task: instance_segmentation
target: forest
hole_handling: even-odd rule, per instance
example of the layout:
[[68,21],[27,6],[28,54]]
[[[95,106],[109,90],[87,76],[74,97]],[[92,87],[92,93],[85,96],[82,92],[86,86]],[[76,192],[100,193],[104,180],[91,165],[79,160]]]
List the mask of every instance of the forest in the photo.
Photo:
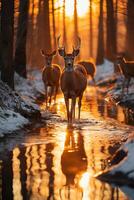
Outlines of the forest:
[[42,199],[69,200],[94,200],[111,199],[115,200],[134,199],[134,174],[133,170],[134,126],[134,0],[0,0],[0,199],[7,200],[12,199],[21,200]]

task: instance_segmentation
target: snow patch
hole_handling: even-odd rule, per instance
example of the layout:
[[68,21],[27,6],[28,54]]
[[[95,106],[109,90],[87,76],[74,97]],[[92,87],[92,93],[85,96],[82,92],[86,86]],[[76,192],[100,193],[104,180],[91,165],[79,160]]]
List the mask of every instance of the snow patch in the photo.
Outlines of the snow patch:
[[0,137],[3,137],[5,134],[10,133],[16,130],[21,128],[25,125],[29,123],[29,120],[25,118],[21,115],[20,114],[15,112],[8,109],[4,109],[0,108]]

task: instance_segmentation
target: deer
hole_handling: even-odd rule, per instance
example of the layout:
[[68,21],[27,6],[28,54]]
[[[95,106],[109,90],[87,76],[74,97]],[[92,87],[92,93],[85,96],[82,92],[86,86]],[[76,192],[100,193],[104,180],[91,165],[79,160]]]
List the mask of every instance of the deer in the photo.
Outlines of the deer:
[[59,86],[59,84],[61,72],[60,66],[56,64],[52,64],[52,60],[53,58],[56,54],[56,50],[52,51],[54,52],[49,53],[45,53],[44,50],[41,50],[41,54],[44,58],[45,56],[45,65],[42,72],[42,79],[44,83],[45,91],[46,99],[45,97],[46,102],[46,106],[47,106],[48,98],[48,87],[52,88],[51,89],[50,93],[49,104],[51,104],[52,95],[54,95],[54,101],[56,104],[56,97],[58,92]]
[[124,75],[124,79],[122,87],[122,94],[124,94],[124,90],[126,81],[127,79],[127,95],[129,91],[128,92],[129,86],[131,79],[132,78],[134,77],[134,61],[128,61],[124,58],[126,57],[122,57],[120,56],[118,57],[117,58],[116,65],[119,67],[120,73]]
[[86,70],[88,76],[89,75],[91,77],[95,85],[95,79],[94,79],[96,72],[96,66],[94,61],[93,58],[91,58],[87,60],[82,60],[77,63],[83,65]]
[[[60,35],[57,39],[58,49],[59,54],[64,60],[65,66],[61,74],[61,79],[60,84],[62,92],[63,92],[65,104],[66,105],[67,115],[68,124],[72,124],[74,117],[75,119],[75,114],[76,98],[78,98],[78,120],[80,120],[80,117],[81,103],[84,91],[86,89],[87,83],[87,74],[85,69],[82,65],[78,64],[75,65],[74,62],[76,55],[77,57],[80,51],[80,47],[81,41],[80,37],[78,37],[78,43],[77,47],[73,47],[73,49],[72,53],[66,53],[65,46],[61,46],[59,45]],[[69,106],[69,99],[71,99],[71,106]]]

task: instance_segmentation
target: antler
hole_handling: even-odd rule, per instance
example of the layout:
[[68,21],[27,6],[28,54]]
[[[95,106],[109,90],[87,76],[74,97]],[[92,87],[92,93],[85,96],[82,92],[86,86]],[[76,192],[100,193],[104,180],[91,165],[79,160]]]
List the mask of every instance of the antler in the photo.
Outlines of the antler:
[[65,46],[60,46],[59,41],[61,36],[60,34],[57,38],[57,42],[59,54],[64,57],[66,54],[65,50]]
[[73,49],[77,49],[75,50],[80,49],[81,43],[81,38],[78,36],[77,35],[78,43],[76,47],[73,46]]
[[57,44],[59,49],[61,49],[66,48],[64,46],[60,46],[60,45],[59,41],[61,36],[60,34],[57,38]]

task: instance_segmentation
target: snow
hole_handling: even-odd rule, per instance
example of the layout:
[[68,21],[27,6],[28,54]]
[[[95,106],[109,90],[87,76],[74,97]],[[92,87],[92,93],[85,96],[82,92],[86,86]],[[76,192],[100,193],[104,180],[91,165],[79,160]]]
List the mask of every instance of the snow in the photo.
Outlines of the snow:
[[[1,119],[0,124],[0,137],[3,137],[4,135],[4,134],[13,132],[14,131],[21,128],[25,125],[29,123],[29,120],[25,118],[21,115],[20,114],[15,112],[8,109],[4,109],[0,108],[0,121]],[[2,112],[2,116],[1,114]]]
[[1,104],[0,111],[0,137],[4,136],[5,135],[21,128],[25,125],[30,123],[31,118],[38,117],[36,116],[40,117],[41,114],[40,109],[36,102],[37,98],[43,97],[44,96],[43,92],[44,88],[43,82],[41,80],[41,72],[37,70],[29,74],[29,76],[27,80],[21,77],[17,74],[15,72],[15,91],[12,91],[6,84],[1,81],[0,82],[0,106]]
[[107,60],[104,60],[104,63],[101,65],[99,65],[98,64],[95,78],[96,82],[97,82],[101,80],[103,80],[103,81],[108,78],[112,76],[113,76],[114,72],[114,70],[113,63]]
[[[95,77],[96,82],[99,87],[98,86],[98,91],[102,92],[106,95],[105,98],[107,101],[112,102],[116,104],[118,104],[134,110],[134,78],[132,79],[129,85],[129,91],[128,95],[125,87],[124,94],[122,94],[122,87],[124,79],[124,76],[121,74],[115,74],[114,69],[114,65],[113,63],[106,60],[105,59],[104,64],[100,65],[97,66],[97,73]],[[134,114],[134,111],[133,112]]]
[[[119,158],[119,154],[120,152],[124,152],[124,158],[118,163],[113,165],[106,171],[101,172],[95,176],[102,180],[106,181],[107,182],[111,182],[120,185],[121,188],[124,192],[132,197],[132,194],[134,194],[134,189],[132,192],[131,186],[132,188],[134,185],[134,139],[128,139],[128,141],[123,145],[121,147],[118,151],[113,159],[114,160],[118,160]],[[130,186],[130,187],[126,187],[126,185]]]
[[113,167],[111,172],[110,173],[111,175],[115,175],[116,173],[120,172],[124,174],[127,174],[128,178],[134,178],[134,153],[133,154],[134,150],[134,140],[131,140],[129,141],[121,147],[121,150],[123,150],[127,152],[127,157],[126,157],[119,163],[120,164],[116,166],[116,165]]

